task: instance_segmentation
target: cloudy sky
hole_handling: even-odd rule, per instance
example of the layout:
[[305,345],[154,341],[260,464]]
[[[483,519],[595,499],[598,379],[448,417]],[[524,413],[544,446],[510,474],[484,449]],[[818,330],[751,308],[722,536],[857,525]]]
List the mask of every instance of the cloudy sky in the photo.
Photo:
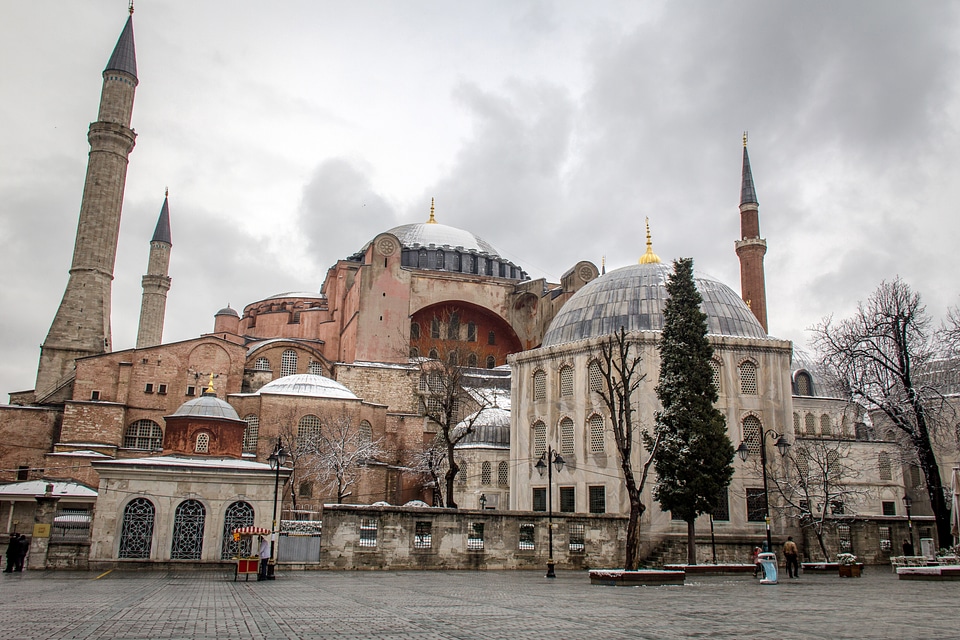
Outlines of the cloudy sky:
[[[946,2],[601,1],[290,1],[286,2],[141,0],[134,16],[139,76],[133,123],[139,137],[130,159],[113,296],[114,349],[133,347],[149,239],[168,186],[174,244],[164,341],[188,339],[211,330],[215,311],[228,303],[236,308],[279,292],[319,289],[327,268],[391,226],[427,219],[431,197],[436,197],[438,221],[475,232],[532,275],[554,281],[582,258],[613,268],[634,262],[644,250],[643,219],[650,217],[655,250],[664,260],[692,255],[698,268],[738,289],[739,194],[743,130],[747,130],[760,207],[771,334],[805,343],[809,327],[829,313],[845,316],[883,280],[900,275],[922,293],[934,318],[958,302],[960,169],[960,5]],[[96,118],[103,69],[126,18],[126,0],[0,2],[0,304],[0,401],[11,391],[33,388],[39,351],[67,280],[86,163],[88,124]]]

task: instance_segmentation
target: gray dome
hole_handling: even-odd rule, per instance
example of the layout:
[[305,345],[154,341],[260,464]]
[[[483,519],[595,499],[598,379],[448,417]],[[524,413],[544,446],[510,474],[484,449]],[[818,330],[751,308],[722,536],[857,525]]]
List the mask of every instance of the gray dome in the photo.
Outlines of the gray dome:
[[[510,443],[510,410],[499,407],[489,407],[484,409],[473,426],[473,431],[467,435],[457,444],[457,448],[496,448],[509,449]],[[466,423],[461,422],[458,427]]]
[[220,418],[224,418],[236,420],[240,419],[236,411],[231,405],[212,394],[205,393],[199,398],[191,400],[183,404],[174,412],[173,416],[198,416]]
[[270,382],[259,389],[256,394],[271,394],[301,396],[325,398],[357,399],[356,395],[346,387],[340,383],[324,376],[312,374],[294,374],[277,379]]
[[[643,330],[660,331],[663,326],[663,309],[667,299],[666,280],[673,270],[672,266],[662,263],[629,265],[608,273],[585,285],[570,298],[551,323],[542,342],[542,346],[553,346],[583,339],[610,335],[623,326],[629,331]],[[707,316],[708,334],[756,338],[766,338],[766,333],[745,302],[729,287],[716,280],[701,274],[695,274],[695,283],[703,299],[702,310]]]
[[231,316],[239,318],[239,313],[235,310],[228,306],[221,309],[214,315],[216,316],[220,316],[224,315]]
[[439,223],[431,223],[427,222],[402,225],[389,230],[388,233],[396,236],[404,248],[417,248],[433,246],[440,248],[454,248],[461,247],[467,251],[474,251],[488,254],[492,256],[499,256],[497,250],[491,245],[471,232]]

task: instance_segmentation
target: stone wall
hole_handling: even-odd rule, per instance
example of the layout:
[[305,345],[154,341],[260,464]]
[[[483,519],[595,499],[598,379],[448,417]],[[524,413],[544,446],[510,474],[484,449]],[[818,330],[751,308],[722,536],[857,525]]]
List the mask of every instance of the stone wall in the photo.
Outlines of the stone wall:
[[[45,408],[10,406],[0,406],[0,483],[17,482],[19,468],[26,467],[26,479],[37,479],[43,477],[45,472],[45,454],[52,450],[53,444],[58,439],[62,420],[62,412],[56,407]],[[50,473],[51,477],[68,477],[69,473],[61,469]]]

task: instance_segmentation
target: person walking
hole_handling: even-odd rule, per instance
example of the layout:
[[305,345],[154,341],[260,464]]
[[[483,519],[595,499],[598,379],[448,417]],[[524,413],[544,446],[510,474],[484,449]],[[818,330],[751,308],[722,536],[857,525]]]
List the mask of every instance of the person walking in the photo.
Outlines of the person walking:
[[799,578],[798,548],[791,536],[788,536],[787,541],[784,543],[783,550],[786,562],[788,577],[793,578]]
[[755,547],[753,551],[752,558],[754,566],[754,578],[758,577],[758,572],[762,577],[763,571],[762,566],[759,559],[759,555],[761,552],[761,547]]
[[8,546],[5,553],[6,561],[6,566],[3,572],[6,573],[12,573],[17,563],[17,557],[21,548],[18,533],[10,534]]
[[270,542],[262,536],[259,536],[259,553],[260,563],[259,568],[258,581],[264,580],[268,580],[268,567],[271,556]]

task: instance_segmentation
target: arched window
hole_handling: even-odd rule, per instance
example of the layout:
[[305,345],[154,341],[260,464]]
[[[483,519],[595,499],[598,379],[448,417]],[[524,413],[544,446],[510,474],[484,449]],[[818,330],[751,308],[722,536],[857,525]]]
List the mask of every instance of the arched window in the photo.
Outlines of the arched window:
[[881,480],[892,480],[892,471],[890,455],[886,452],[880,452],[878,455],[878,466],[879,476]]
[[566,455],[573,455],[575,452],[575,445],[574,424],[572,419],[565,417],[560,422],[559,428],[560,432],[560,446],[561,454]]
[[206,432],[202,432],[197,435],[195,445],[195,453],[209,453],[210,434]]
[[488,345],[495,345],[496,343],[496,336],[495,331],[491,330],[488,334]]
[[468,355],[467,366],[473,368],[477,368],[478,364],[478,359],[476,354],[472,353]]
[[431,319],[431,339],[440,339],[440,322],[439,318],[435,317]]
[[574,387],[574,372],[571,366],[564,365],[560,368],[559,375],[559,389],[561,397],[568,397],[573,395]]
[[419,259],[418,268],[424,269],[428,269],[428,254],[425,249],[421,249],[419,253]]
[[259,425],[259,416],[251,414],[243,419],[248,423],[244,433],[243,448],[243,452],[256,454],[257,450]]
[[447,326],[447,340],[460,340],[460,321],[458,313],[451,313]]
[[205,520],[205,507],[197,500],[189,499],[180,503],[175,512],[173,534],[171,549],[171,559],[198,560],[202,558],[202,549]]
[[799,412],[794,412],[793,416],[794,434],[801,434],[801,420]]
[[418,348],[416,347],[411,347],[410,352],[410,357],[413,358],[418,358],[420,357],[420,353]]
[[444,269],[444,253],[441,249],[436,252],[436,269]]
[[369,445],[372,441],[372,425],[366,420],[362,420],[358,429],[358,439],[361,446]]
[[459,352],[455,349],[448,352],[448,361],[451,367],[455,367],[459,365]]
[[588,421],[591,453],[604,453],[605,449],[604,419],[598,414],[592,414]]
[[826,460],[826,473],[830,479],[836,480],[841,476],[842,472],[841,458],[839,452],[835,450],[827,451]]
[[534,397],[534,401],[545,400],[546,396],[546,373],[542,370],[536,370],[533,377]]
[[292,375],[297,373],[298,356],[294,350],[287,350],[282,353],[281,360],[281,371],[280,373],[281,377]]
[[744,418],[742,424],[742,441],[747,444],[748,450],[751,454],[759,454],[760,450],[762,433],[762,426],[760,420],[752,414]]
[[128,503],[124,509],[120,535],[120,540],[118,554],[118,558],[145,559],[150,558],[155,515],[155,508],[152,502],[144,498],[135,498]]
[[429,352],[428,357],[431,359],[435,360],[439,359],[439,355],[437,349],[431,349]]
[[271,369],[269,361],[266,357],[258,357],[255,362],[254,369],[258,371],[270,371]]
[[805,416],[805,430],[808,435],[814,435],[816,432],[815,418],[812,414],[808,413]]
[[534,459],[540,458],[546,451],[546,425],[541,421],[536,421],[532,427],[533,453]]
[[254,525],[254,509],[248,502],[238,501],[229,505],[225,511],[222,541],[221,559],[227,560],[234,557],[247,556],[251,555],[252,538],[248,536],[242,538],[238,541],[234,541],[233,536],[234,529]]
[[140,419],[128,426],[124,436],[124,448],[137,449],[152,451],[162,450],[163,433],[159,425],[151,420],[145,419]]
[[457,461],[457,466],[459,467],[459,471],[457,475],[457,482],[462,485],[467,483],[468,467],[467,463],[464,459],[460,458]]
[[500,461],[498,465],[498,484],[501,486],[507,486],[509,483],[509,465],[507,461]]
[[492,369],[496,367],[496,358],[492,355],[491,355],[487,357],[486,362],[486,368],[488,369]]
[[808,373],[804,372],[798,372],[795,377],[796,385],[797,395],[802,396],[812,396],[812,388],[811,379]]
[[601,369],[600,364],[597,360],[591,360],[588,366],[588,378],[590,390],[594,392],[603,390],[604,380]]
[[751,361],[744,361],[738,367],[741,386],[741,393],[755,396],[758,392],[757,381],[757,369],[756,364]]
[[321,420],[315,415],[305,415],[299,420],[297,435],[297,448],[302,451],[308,450],[317,445],[319,441],[321,433]]
[[420,340],[420,325],[416,322],[412,322],[410,329],[410,336],[411,340]]
[[711,369],[712,377],[712,382],[714,387],[719,394],[721,390],[721,365],[720,361],[715,359],[711,359],[709,363]]
[[477,342],[477,327],[475,323],[471,321],[467,323],[467,342]]
[[821,434],[825,436],[830,436],[833,432],[831,420],[830,416],[826,414],[822,414],[820,420]]
[[319,362],[311,360],[308,366],[308,373],[314,375],[323,375],[323,371],[322,364]]
[[481,484],[486,486],[491,484],[492,476],[492,467],[491,462],[487,461],[483,461],[481,465]]
[[805,485],[809,482],[809,452],[804,448],[798,448],[794,458],[797,469],[800,476],[800,481]]

